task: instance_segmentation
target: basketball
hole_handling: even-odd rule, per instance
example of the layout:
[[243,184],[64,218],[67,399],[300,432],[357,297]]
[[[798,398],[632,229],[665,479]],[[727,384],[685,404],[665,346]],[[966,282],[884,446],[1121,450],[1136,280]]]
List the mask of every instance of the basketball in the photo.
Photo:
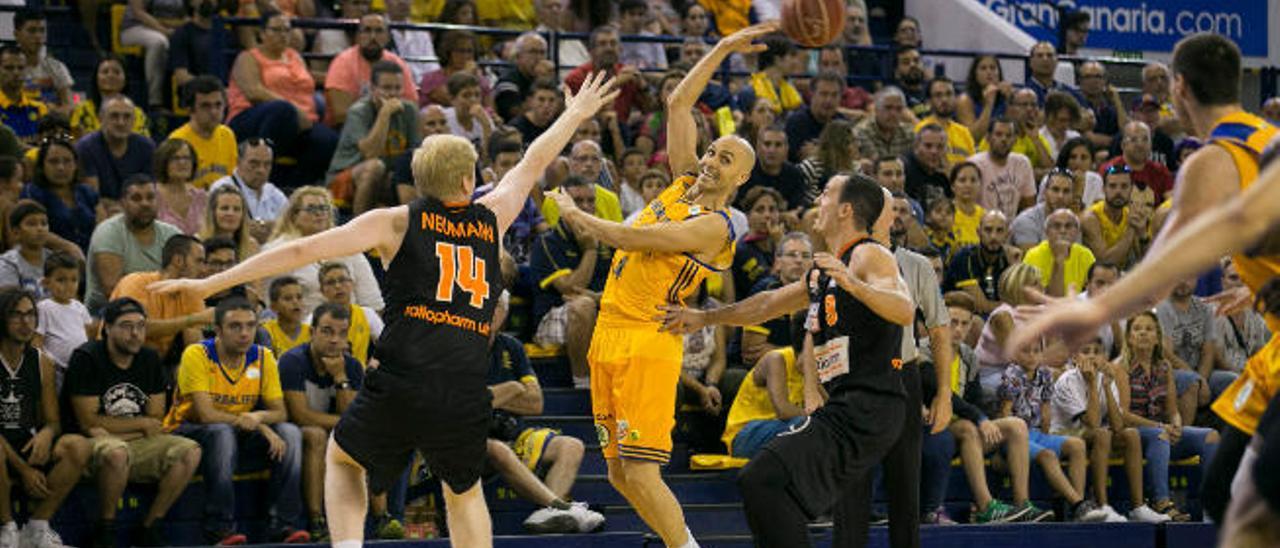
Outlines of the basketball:
[[803,46],[810,47],[821,47],[833,41],[843,30],[845,5],[843,0],[784,0],[781,18],[783,31],[789,38]]

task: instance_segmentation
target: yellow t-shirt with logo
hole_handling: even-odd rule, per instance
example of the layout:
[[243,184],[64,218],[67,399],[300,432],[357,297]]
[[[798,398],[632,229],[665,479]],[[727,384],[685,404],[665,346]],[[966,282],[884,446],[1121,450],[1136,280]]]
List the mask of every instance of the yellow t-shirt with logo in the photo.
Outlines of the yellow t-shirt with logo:
[[[778,418],[768,391],[766,387],[757,385],[752,378],[753,374],[749,372],[742,382],[730,408],[722,440],[732,453],[732,446],[734,438],[748,423],[761,420],[773,420]],[[803,376],[796,366],[794,348],[784,347],[777,350],[782,356],[786,365],[788,401],[798,406],[804,406],[803,391]]]
[[283,395],[275,357],[269,349],[255,344],[251,346],[239,363],[228,366],[222,363],[217,352],[216,339],[210,338],[186,348],[181,358],[178,373],[178,384],[174,405],[164,419],[164,428],[170,432],[193,417],[193,393],[207,393],[212,401],[213,407],[219,411],[232,414],[238,414],[255,410],[261,402],[281,400]]
[[281,356],[293,348],[311,340],[311,326],[305,323],[301,324],[296,338],[289,335],[281,328],[277,319],[271,319],[262,323],[262,327],[267,331],[271,339],[272,352],[277,356]]
[[959,207],[954,207],[953,225],[952,229],[955,245],[959,247],[979,244],[980,240],[978,232],[981,220],[985,214],[985,209],[981,206],[975,204],[973,214],[965,214]]
[[236,137],[233,131],[224,124],[220,124],[208,139],[199,136],[189,122],[169,134],[170,139],[182,139],[191,144],[197,157],[196,173],[191,184],[205,190],[214,182],[231,174],[238,164],[238,154]]
[[932,123],[942,126],[945,130],[948,138],[947,153],[949,165],[955,165],[962,163],[975,154],[975,142],[969,129],[965,126],[954,121],[943,121],[934,116],[930,116],[921,120],[915,127],[915,132],[919,132],[924,126]]

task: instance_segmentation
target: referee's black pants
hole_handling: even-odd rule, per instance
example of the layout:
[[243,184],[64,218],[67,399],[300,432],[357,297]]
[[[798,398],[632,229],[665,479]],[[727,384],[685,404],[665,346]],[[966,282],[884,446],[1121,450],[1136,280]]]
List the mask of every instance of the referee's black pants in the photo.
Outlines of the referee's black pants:
[[[920,548],[919,530],[920,508],[919,502],[923,420],[921,412],[922,398],[918,364],[910,363],[904,365],[900,372],[906,398],[904,419],[897,440],[882,461],[885,486],[889,501],[889,541],[892,548]],[[834,510],[834,529],[833,548],[861,547],[867,545],[873,486],[873,475],[869,469],[861,478],[849,484]]]

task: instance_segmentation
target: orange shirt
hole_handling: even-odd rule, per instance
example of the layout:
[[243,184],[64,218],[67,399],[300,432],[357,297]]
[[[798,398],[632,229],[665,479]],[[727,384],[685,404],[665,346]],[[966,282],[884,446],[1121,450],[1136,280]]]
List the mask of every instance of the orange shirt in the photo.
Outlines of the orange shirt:
[[[186,298],[180,295],[173,294],[159,295],[147,290],[148,285],[161,279],[161,272],[139,272],[126,275],[118,282],[110,296],[112,300],[124,297],[134,298],[146,308],[148,319],[172,319],[201,312],[205,307],[203,300],[196,298]],[[158,337],[149,332],[147,336],[146,345],[163,355],[167,352],[175,336]]]
[[[257,47],[246,52],[258,63],[260,80],[266,88],[305,112],[310,120],[314,122],[318,120],[314,102],[315,82],[301,56],[291,48],[286,48],[280,60],[274,60],[267,57]],[[228,92],[228,109],[227,120],[231,120],[237,115],[253,106],[232,77]]]

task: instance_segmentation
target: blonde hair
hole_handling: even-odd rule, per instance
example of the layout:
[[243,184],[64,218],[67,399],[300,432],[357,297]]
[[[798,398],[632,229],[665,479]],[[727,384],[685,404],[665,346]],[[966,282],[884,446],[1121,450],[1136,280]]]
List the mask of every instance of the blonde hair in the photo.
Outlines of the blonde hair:
[[441,200],[457,196],[463,189],[461,182],[463,178],[469,177],[474,178],[476,164],[478,156],[472,143],[464,138],[452,135],[433,135],[423,140],[422,144],[413,154],[411,166],[415,187],[422,196],[429,196]]
[[240,223],[230,238],[236,243],[238,260],[242,261],[259,251],[259,246],[250,234],[247,225],[249,213],[246,199],[235,185],[224,185],[208,193],[208,203],[205,213],[205,223],[197,235],[201,241],[206,242],[216,236],[217,229],[216,220],[216,212],[218,199],[225,195],[233,195],[240,200],[242,210]]
[[1126,372],[1132,367],[1133,351],[1129,342],[1129,336],[1136,319],[1143,317],[1149,318],[1155,326],[1156,337],[1151,354],[1151,363],[1153,367],[1165,361],[1163,347],[1164,333],[1158,317],[1153,310],[1145,310],[1137,313],[1127,319],[1124,325],[1123,335],[1120,341],[1121,350],[1117,359],[1118,363],[1123,364]]
[[[286,207],[279,217],[276,225],[268,241],[274,241],[280,239],[293,239],[302,235],[295,222],[295,218],[301,211],[303,199],[307,197],[322,197],[332,208],[332,201],[329,191],[324,187],[310,185],[299,187],[293,191]],[[335,222],[332,210],[330,215],[327,219],[326,229],[334,226]]]
[[1026,298],[1023,288],[1030,286],[1041,287],[1041,275],[1039,269],[1029,264],[1022,263],[1009,266],[1001,275],[998,284],[998,295],[1000,300],[1015,307],[1025,303]]

